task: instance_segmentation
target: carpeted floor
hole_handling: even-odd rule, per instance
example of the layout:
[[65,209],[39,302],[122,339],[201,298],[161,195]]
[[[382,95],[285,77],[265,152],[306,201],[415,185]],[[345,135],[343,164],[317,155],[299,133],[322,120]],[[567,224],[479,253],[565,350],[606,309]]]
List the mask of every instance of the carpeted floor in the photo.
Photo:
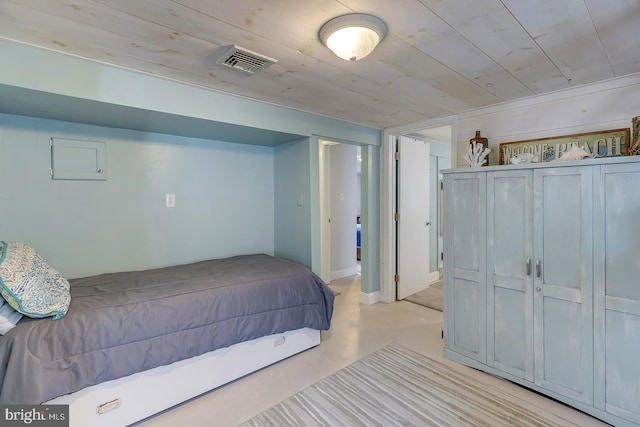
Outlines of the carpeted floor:
[[244,423],[242,427],[361,426],[504,426],[514,427],[527,426],[564,427],[577,425],[540,407],[470,377],[456,369],[399,345],[392,343],[344,368]]
[[441,279],[439,281],[432,283],[429,288],[409,296],[404,299],[404,300],[421,305],[440,311],[443,311],[443,283]]

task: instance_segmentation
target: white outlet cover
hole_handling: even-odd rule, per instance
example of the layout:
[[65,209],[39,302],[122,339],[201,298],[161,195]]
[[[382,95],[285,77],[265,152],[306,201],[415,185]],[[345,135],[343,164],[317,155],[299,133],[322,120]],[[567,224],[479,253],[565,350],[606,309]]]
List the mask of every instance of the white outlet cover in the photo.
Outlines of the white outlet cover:
[[175,194],[171,193],[167,193],[166,196],[166,207],[170,207],[171,208],[176,206]]

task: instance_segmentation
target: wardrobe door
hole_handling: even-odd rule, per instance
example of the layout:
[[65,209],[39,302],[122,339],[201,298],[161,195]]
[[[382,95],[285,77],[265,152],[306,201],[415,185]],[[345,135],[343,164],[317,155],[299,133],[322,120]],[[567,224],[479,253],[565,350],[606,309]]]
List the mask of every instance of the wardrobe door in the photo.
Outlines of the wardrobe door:
[[595,386],[595,407],[640,425],[640,364],[638,360],[640,353],[640,215],[640,163],[601,165],[597,188],[599,192],[595,212],[594,290]]
[[499,370],[530,381],[534,382],[533,315],[533,285],[532,192],[532,169],[489,172],[487,178],[487,363]]
[[592,289],[593,223],[592,166],[535,169],[534,176],[534,253],[533,258],[535,370],[535,384],[576,400],[589,404],[593,404],[593,364]]
[[486,175],[483,171],[475,173],[457,173],[445,174],[444,189],[445,212],[444,273],[444,304],[445,308],[444,319],[445,348],[486,364]]

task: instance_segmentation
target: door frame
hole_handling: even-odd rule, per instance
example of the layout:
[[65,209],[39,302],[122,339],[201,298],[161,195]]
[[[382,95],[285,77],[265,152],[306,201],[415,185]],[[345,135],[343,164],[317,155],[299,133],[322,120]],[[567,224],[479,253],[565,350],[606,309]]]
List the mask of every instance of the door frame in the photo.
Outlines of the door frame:
[[396,272],[396,230],[394,217],[396,202],[396,186],[397,182],[396,175],[395,146],[396,138],[401,135],[409,134],[425,129],[446,126],[451,126],[451,150],[452,168],[457,166],[457,116],[449,116],[398,127],[384,129],[381,143],[380,168],[381,181],[380,186],[380,236],[380,274],[381,300],[388,303],[396,301],[396,285],[394,280]]
[[331,243],[331,225],[329,221],[330,217],[330,210],[331,206],[330,199],[331,194],[329,181],[330,179],[330,146],[337,143],[329,140],[319,139],[320,153],[320,208],[321,206],[320,219],[321,263],[321,270],[320,275],[321,279],[327,283],[331,282],[331,259],[330,255]]

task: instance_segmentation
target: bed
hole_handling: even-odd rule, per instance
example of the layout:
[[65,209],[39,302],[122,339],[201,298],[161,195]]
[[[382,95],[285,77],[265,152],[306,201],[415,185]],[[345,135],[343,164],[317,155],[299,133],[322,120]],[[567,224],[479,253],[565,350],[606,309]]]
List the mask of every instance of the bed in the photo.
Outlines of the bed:
[[60,320],[24,318],[0,339],[0,404],[69,404],[71,426],[107,426],[128,425],[268,365],[319,344],[321,330],[329,329],[333,308],[333,294],[326,284],[308,269],[300,264],[263,254],[238,256],[150,270],[107,274],[78,279],[69,280],[70,306]]

